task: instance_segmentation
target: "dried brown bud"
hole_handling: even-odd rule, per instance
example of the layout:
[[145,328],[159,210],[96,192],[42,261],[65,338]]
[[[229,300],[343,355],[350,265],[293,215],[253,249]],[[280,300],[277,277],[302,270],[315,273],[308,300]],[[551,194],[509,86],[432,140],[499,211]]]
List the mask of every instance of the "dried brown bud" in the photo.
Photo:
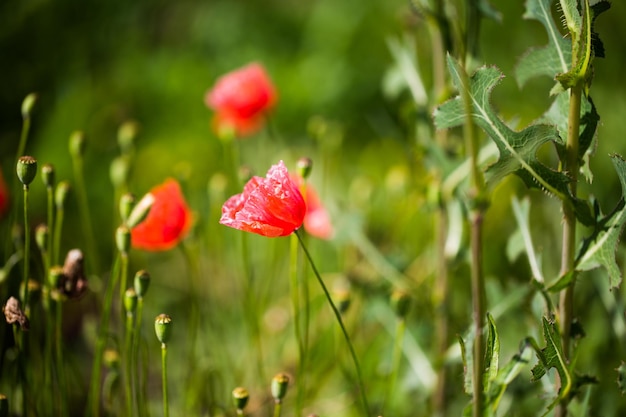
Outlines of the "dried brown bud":
[[7,323],[11,324],[15,323],[19,324],[22,330],[27,331],[29,327],[29,321],[20,306],[20,302],[14,297],[10,297],[3,308]]
[[63,292],[70,298],[78,298],[82,296],[87,289],[87,282],[84,270],[84,259],[82,251],[79,249],[73,249],[68,252],[63,267],[63,273],[67,278],[64,285]]

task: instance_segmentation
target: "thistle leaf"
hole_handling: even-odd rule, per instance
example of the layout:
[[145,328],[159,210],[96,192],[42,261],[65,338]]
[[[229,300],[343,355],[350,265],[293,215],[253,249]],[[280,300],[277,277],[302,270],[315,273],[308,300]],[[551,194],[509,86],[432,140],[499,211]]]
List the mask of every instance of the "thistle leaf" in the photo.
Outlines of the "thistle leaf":
[[518,63],[515,70],[515,76],[518,84],[521,88],[529,79],[539,76],[547,76],[554,80],[557,74],[564,73],[569,70],[571,62],[571,44],[560,33],[552,17],[551,10],[551,5],[554,0],[526,0],[526,11],[523,17],[527,19],[531,19],[539,21],[546,29],[548,36],[548,44],[542,47],[531,48],[522,57]]
[[568,395],[572,386],[572,378],[564,357],[562,347],[561,337],[556,324],[550,322],[544,317],[542,321],[544,337],[546,344],[546,348],[539,348],[535,340],[529,337],[528,341],[534,349],[539,361],[531,370],[532,376],[532,381],[537,381],[546,374],[549,369],[555,368],[560,377],[561,385],[558,395],[549,405],[543,416],[547,415],[560,401]]
[[[471,118],[478,126],[482,128],[495,143],[499,152],[499,159],[486,169],[486,179],[489,185],[493,185],[509,174],[516,173],[525,181],[528,186],[537,186],[563,199],[567,198],[568,194],[567,186],[569,179],[565,174],[554,171],[539,162],[536,156],[537,150],[544,144],[558,139],[558,134],[556,128],[546,125],[532,125],[519,132],[513,131],[495,114],[490,101],[491,90],[499,83],[503,75],[496,67],[481,67],[470,78],[468,95],[471,101]],[[465,120],[465,113],[461,95],[448,101],[435,110],[434,119],[437,128],[447,128],[462,125]],[[448,66],[453,82],[458,90],[462,91],[461,69],[459,65],[452,57],[448,56]]]
[[505,391],[508,386],[530,362],[532,354],[532,350],[528,343],[523,343],[520,352],[514,355],[512,359],[502,368],[498,371],[497,376],[491,385],[490,390],[487,394],[487,402],[492,411],[495,415],[500,401]]
[[626,193],[626,161],[617,155],[613,155],[612,160],[620,181],[622,189],[622,197],[613,211],[598,222],[596,229],[592,235],[585,240],[579,253],[576,268],[579,271],[587,271],[602,266],[607,270],[611,288],[615,288],[619,286],[622,280],[621,273],[616,261],[615,256],[618,242],[626,220],[626,207],[624,197]]

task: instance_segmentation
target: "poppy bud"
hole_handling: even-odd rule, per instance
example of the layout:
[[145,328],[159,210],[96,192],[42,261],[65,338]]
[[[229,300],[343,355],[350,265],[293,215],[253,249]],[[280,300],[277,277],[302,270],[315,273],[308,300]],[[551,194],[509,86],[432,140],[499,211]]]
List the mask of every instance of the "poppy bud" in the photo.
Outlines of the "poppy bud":
[[81,131],[76,131],[71,134],[69,141],[69,151],[71,156],[75,158],[82,158],[85,152],[86,146],[86,141],[84,133]]
[[35,93],[29,93],[24,99],[22,103],[21,110],[22,115],[23,119],[29,119],[32,113],[33,108],[37,101],[38,97],[39,96]]
[[118,251],[125,254],[129,251],[131,244],[131,234],[130,230],[127,226],[123,225],[117,228],[115,238]]
[[309,177],[312,170],[313,164],[311,158],[305,157],[301,157],[297,162],[297,168],[298,174],[301,178],[306,179]]
[[65,200],[69,192],[70,188],[69,182],[65,181],[62,181],[57,184],[55,192],[55,204],[58,210],[63,210]]
[[47,189],[51,189],[54,187],[55,179],[55,172],[54,167],[51,163],[46,163],[41,167],[42,180]]
[[140,270],[135,274],[134,281],[134,288],[136,293],[139,298],[143,298],[146,294],[148,290],[151,279],[150,274],[144,270]]
[[155,322],[155,333],[157,338],[162,345],[167,344],[171,336],[171,323],[172,321],[170,316],[166,314],[161,314],[156,317]]
[[249,397],[249,393],[245,388],[241,387],[236,387],[232,392],[232,394],[235,406],[238,411],[242,411],[248,403]]
[[31,156],[23,156],[18,159],[16,169],[17,175],[21,183],[26,187],[28,187],[35,177],[37,170],[37,163],[36,159]]
[[272,381],[271,388],[272,395],[276,403],[280,403],[285,396],[286,395],[289,382],[289,378],[287,374],[283,373],[279,373],[273,377]]
[[8,324],[18,323],[23,331],[27,331],[29,327],[29,321],[20,306],[20,302],[14,297],[10,297],[3,308],[4,315]]
[[49,233],[49,227],[45,224],[41,224],[37,226],[35,233],[35,240],[38,247],[42,252],[46,252],[48,248],[47,248]]
[[0,394],[0,417],[8,417],[9,413],[9,408],[8,399],[4,394]]
[[408,313],[410,306],[411,301],[408,294],[401,290],[395,290],[391,295],[391,303],[392,307],[398,318],[405,318]]
[[127,154],[132,148],[134,144],[134,141],[139,129],[138,123],[134,121],[126,121],[119,127],[117,136],[118,144],[121,149],[123,154]]
[[135,313],[137,305],[137,293],[136,293],[134,288],[130,287],[132,288],[128,288],[125,292],[124,301],[124,306],[128,316],[129,315],[131,316]]
[[110,168],[110,179],[112,184],[116,187],[120,187],[126,184],[129,175],[130,169],[130,165],[127,156],[119,156],[114,159],[111,163]]
[[135,196],[131,193],[126,193],[121,196],[119,204],[120,216],[123,222],[125,223],[130,215],[134,206],[135,206],[136,200]]
[[148,193],[143,196],[141,200],[134,205],[132,210],[128,216],[126,222],[129,228],[133,228],[145,220],[149,213],[155,201],[155,197],[152,193]]

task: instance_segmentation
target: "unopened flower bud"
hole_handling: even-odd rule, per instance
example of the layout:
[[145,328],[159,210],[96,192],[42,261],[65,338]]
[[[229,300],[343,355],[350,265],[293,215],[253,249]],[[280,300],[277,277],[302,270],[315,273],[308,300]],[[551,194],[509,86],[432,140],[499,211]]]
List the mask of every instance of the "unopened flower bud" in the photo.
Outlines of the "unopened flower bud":
[[135,274],[134,281],[134,288],[136,293],[139,298],[144,298],[148,290],[150,284],[151,278],[150,274],[144,270],[140,270]]
[[8,399],[4,394],[0,394],[0,417],[8,417],[9,415],[9,406]]
[[119,205],[120,216],[123,222],[125,223],[130,215],[135,205],[136,201],[135,196],[131,193],[126,193],[121,196],[120,200]]
[[68,181],[62,181],[57,184],[55,192],[55,204],[58,210],[62,210],[66,199],[70,189],[70,185]]
[[170,316],[166,314],[161,314],[156,317],[155,322],[155,333],[157,338],[161,344],[165,345],[169,340],[171,336],[171,323],[172,321]]
[[124,301],[124,306],[127,313],[127,314],[131,315],[135,313],[137,305],[137,293],[136,293],[134,288],[130,287],[132,288],[128,288],[125,292]]
[[129,162],[128,157],[124,156],[119,156],[114,159],[111,163],[110,168],[110,178],[113,185],[118,188],[126,184],[130,171],[130,166]]
[[42,166],[41,171],[42,180],[46,188],[51,189],[54,187],[55,181],[55,172],[54,167],[51,163],[47,163]]
[[285,396],[286,395],[289,382],[289,378],[287,374],[283,373],[279,373],[273,377],[272,381],[271,388],[272,395],[276,403],[280,403]]
[[409,295],[405,292],[401,290],[395,290],[391,295],[391,303],[392,307],[398,318],[405,318],[408,313],[410,306],[411,301]]
[[141,223],[148,215],[155,201],[155,197],[152,193],[148,193],[143,196],[141,200],[135,204],[126,221],[127,226],[131,229]]
[[40,224],[36,227],[35,234],[35,240],[38,247],[40,251],[45,252],[47,251],[48,242],[49,234],[49,227],[45,224]]
[[22,103],[21,110],[22,115],[23,119],[27,119],[30,118],[33,109],[37,101],[38,97],[36,93],[29,93],[24,99]]
[[76,131],[71,134],[69,141],[69,151],[71,156],[75,158],[82,158],[85,152],[86,146],[86,141],[85,137],[84,132],[80,131]]
[[131,246],[131,234],[130,230],[127,226],[123,225],[117,228],[115,238],[118,251],[125,254],[128,253]]
[[132,148],[134,144],[134,141],[139,129],[138,123],[134,121],[126,121],[119,127],[117,136],[118,144],[123,152],[121,153],[127,154]]
[[241,387],[237,387],[232,391],[233,401],[234,399],[234,404],[237,410],[243,410],[246,406],[248,402],[249,398],[249,394],[248,392],[245,388]]
[[17,175],[21,183],[26,187],[28,187],[35,177],[37,172],[37,163],[36,159],[31,156],[23,156],[18,159],[16,169]]
[[311,158],[305,157],[301,157],[297,162],[297,170],[298,174],[301,178],[306,179],[309,177],[312,170],[313,164]]

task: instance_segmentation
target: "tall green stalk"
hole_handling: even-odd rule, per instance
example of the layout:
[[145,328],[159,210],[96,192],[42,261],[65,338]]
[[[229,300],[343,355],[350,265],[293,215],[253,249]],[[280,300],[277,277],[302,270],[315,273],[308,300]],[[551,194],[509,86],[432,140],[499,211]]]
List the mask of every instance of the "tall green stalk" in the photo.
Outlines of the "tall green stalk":
[[362,374],[358,359],[352,343],[341,317],[341,314],[335,305],[329,292],[319,273],[311,256],[303,240],[300,230],[296,230],[295,233],[297,237],[316,278],[322,289],[331,307],[336,318],[337,322],[340,327],[348,347],[356,370],[362,404],[366,416],[369,412],[369,406],[364,386]]
[[289,267],[290,285],[293,313],[294,332],[298,348],[298,372],[296,380],[297,389],[296,396],[296,408],[295,415],[298,417],[302,415],[302,404],[305,386],[303,385],[304,377],[305,349],[301,326],[300,305],[300,292],[298,280],[298,240],[296,236],[292,235],[290,241],[290,263]]

